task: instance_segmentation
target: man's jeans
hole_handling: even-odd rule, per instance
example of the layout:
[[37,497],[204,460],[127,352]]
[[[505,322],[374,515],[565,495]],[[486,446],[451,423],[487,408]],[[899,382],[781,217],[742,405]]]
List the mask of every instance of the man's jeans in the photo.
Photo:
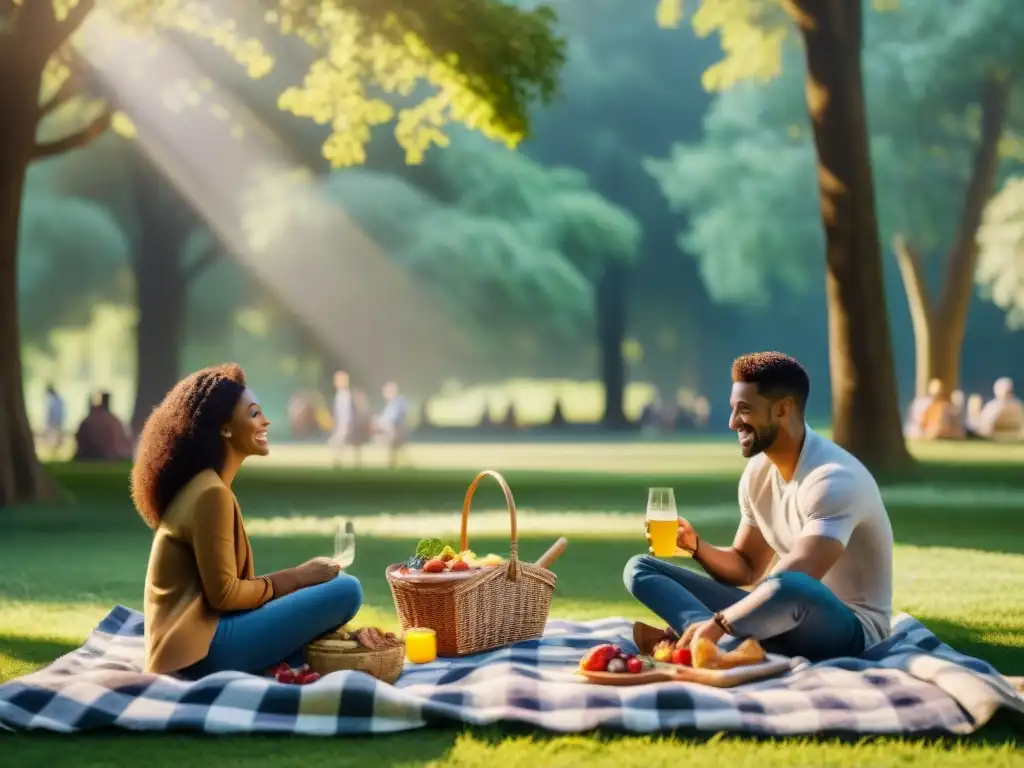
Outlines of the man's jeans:
[[[788,656],[801,656],[813,661],[842,657],[856,657],[864,651],[865,637],[862,625],[853,612],[826,586],[814,578],[800,572],[785,572],[769,577],[750,592],[718,583],[709,577],[646,555],[632,557],[624,570],[624,580],[627,590],[680,634],[691,624],[708,620],[717,612],[723,612],[738,638],[755,637],[767,651]],[[744,605],[731,611],[725,609],[746,598]]]
[[341,574],[327,582],[304,588],[282,597],[272,600],[253,610],[221,615],[208,655],[199,662],[182,671],[183,676],[194,679],[220,671],[231,670],[258,674],[284,660],[294,667],[304,663],[304,645],[319,636],[349,622],[356,614],[362,604],[362,589],[358,580],[346,574]]

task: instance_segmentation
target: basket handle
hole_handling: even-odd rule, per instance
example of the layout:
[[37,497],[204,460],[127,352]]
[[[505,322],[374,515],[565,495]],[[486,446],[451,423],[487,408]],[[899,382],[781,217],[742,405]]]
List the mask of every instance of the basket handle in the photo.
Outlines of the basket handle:
[[479,483],[484,477],[489,476],[494,478],[503,492],[506,502],[510,517],[510,555],[508,572],[510,580],[515,580],[515,564],[518,558],[518,547],[517,516],[515,502],[510,488],[503,476],[495,470],[484,470],[475,477],[468,488],[463,503],[461,520],[460,551],[468,550],[468,520],[472,501]]

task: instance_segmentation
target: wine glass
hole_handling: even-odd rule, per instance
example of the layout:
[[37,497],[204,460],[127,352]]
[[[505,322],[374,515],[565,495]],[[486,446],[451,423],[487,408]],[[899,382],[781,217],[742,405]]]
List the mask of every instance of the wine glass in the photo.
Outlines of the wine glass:
[[339,524],[335,536],[334,559],[339,565],[343,569],[350,567],[354,561],[355,555],[355,536],[353,523],[348,521],[343,524]]

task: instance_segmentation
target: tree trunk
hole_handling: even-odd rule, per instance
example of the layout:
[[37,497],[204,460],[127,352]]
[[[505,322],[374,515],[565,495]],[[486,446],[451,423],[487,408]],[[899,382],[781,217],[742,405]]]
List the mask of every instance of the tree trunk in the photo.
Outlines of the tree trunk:
[[827,290],[834,439],[874,470],[903,468],[912,463],[902,435],[888,316],[886,307],[861,68],[862,4],[848,0],[791,0],[786,5],[801,30],[807,61],[807,99],[817,152],[821,214],[826,237]]
[[929,382],[936,376],[935,361],[934,306],[928,291],[920,256],[910,243],[901,234],[894,237],[893,248],[900,271],[907,297],[912,323],[915,347],[915,396],[920,397],[926,394]]
[[56,497],[56,487],[44,471],[36,456],[33,436],[25,408],[18,309],[17,272],[19,224],[25,177],[34,152],[41,68],[37,70],[22,57],[16,55],[9,41],[0,40],[0,70],[8,75],[0,85],[0,104],[4,116],[0,124],[0,216],[0,508],[19,503],[50,500]]
[[947,255],[943,284],[938,301],[933,301],[927,288],[919,255],[901,235],[894,239],[894,250],[907,294],[913,325],[916,351],[915,392],[917,396],[925,395],[929,381],[939,378],[949,393],[959,387],[960,360],[969,307],[974,288],[973,277],[977,261],[976,235],[981,223],[984,209],[994,190],[999,161],[998,146],[1004,129],[1009,99],[1009,82],[1002,77],[990,76],[986,81],[981,107],[981,129],[970,178],[953,243]]
[[609,263],[598,282],[596,293],[596,318],[601,378],[605,393],[605,405],[601,425],[611,429],[620,429],[628,425],[624,409],[626,378],[626,369],[623,357],[623,346],[626,330],[626,267],[617,263]]
[[183,250],[189,234],[172,208],[175,203],[158,172],[137,145],[131,149],[131,175],[134,197],[136,201],[140,235],[133,245],[133,266],[135,275],[138,318],[136,329],[137,366],[136,393],[131,425],[133,432],[137,435],[152,411],[175,384],[179,376],[187,298],[188,280],[183,264]]
[[987,203],[994,191],[999,163],[998,146],[1003,133],[1009,102],[1010,83],[1002,76],[992,75],[987,79],[981,106],[981,122],[979,142],[974,157],[971,176],[953,243],[948,255],[943,284],[934,312],[934,356],[933,361],[935,376],[943,380],[951,390],[958,386],[961,355],[969,307],[974,290],[974,280],[978,251],[976,237]]
[[180,255],[169,248],[160,247],[135,256],[138,316],[136,331],[137,361],[137,381],[135,403],[131,423],[134,434],[138,434],[149,415],[175,384],[179,376],[185,311],[187,300],[187,285],[177,262]]

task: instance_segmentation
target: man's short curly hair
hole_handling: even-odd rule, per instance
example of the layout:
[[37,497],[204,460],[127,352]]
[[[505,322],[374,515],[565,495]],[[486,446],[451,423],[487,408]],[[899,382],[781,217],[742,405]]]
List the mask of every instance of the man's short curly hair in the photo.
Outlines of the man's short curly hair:
[[803,366],[795,359],[779,352],[769,351],[748,354],[738,357],[734,362],[732,368],[732,382],[752,383],[757,385],[759,394],[769,398],[792,397],[800,410],[804,410],[810,391],[809,377]]
[[179,381],[147,419],[142,430],[131,476],[131,495],[136,508],[146,523],[155,530],[166,509],[175,496],[195,475],[206,469],[222,470],[226,452],[219,431],[229,420],[246,387],[245,373],[238,365],[230,363],[200,370]]

